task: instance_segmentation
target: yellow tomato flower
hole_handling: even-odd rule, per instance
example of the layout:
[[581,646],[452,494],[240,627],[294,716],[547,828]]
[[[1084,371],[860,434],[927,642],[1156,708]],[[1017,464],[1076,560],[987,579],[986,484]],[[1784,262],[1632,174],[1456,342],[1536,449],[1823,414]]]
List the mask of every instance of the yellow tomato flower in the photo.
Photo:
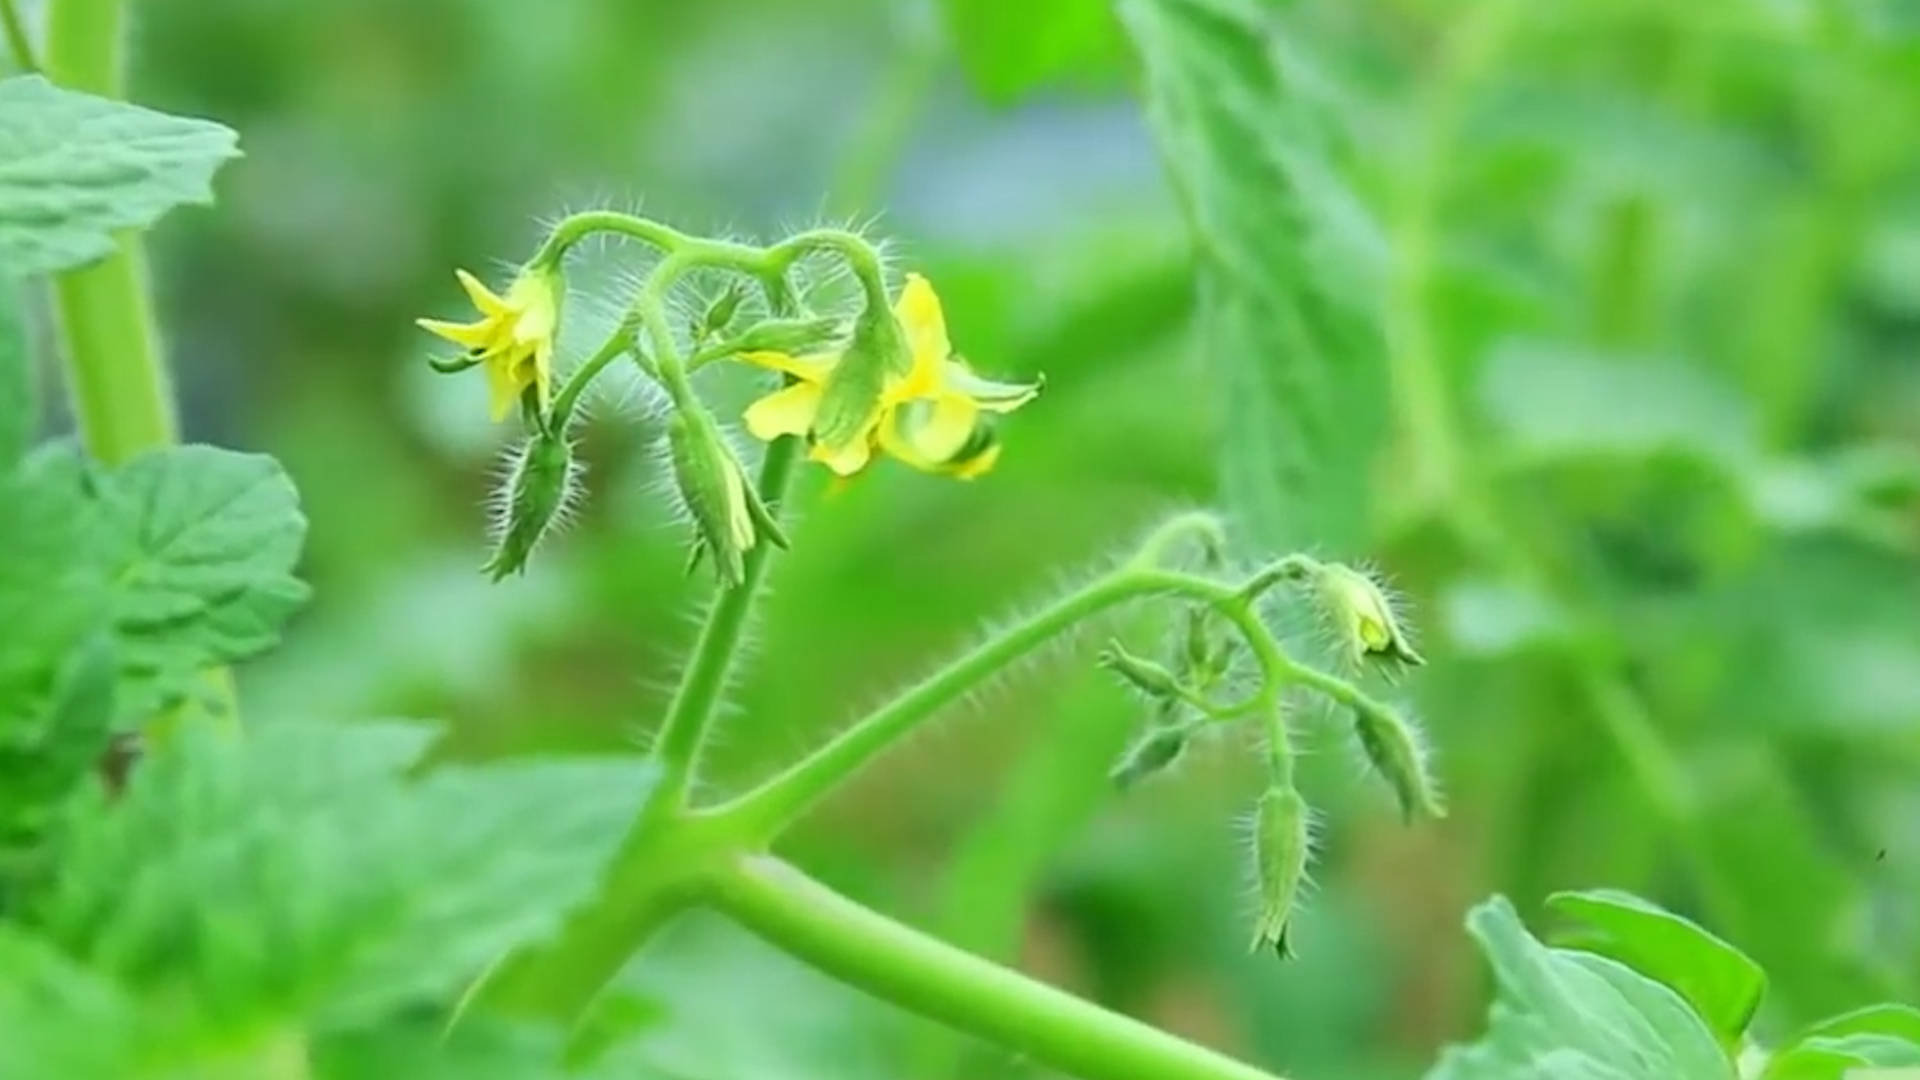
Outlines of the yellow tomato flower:
[[[916,468],[969,479],[990,470],[1001,453],[988,414],[1008,413],[1036,397],[1040,383],[1003,383],[978,376],[952,352],[941,304],[929,281],[910,273],[893,310],[908,343],[912,362],[906,374],[888,376],[876,411],[864,430],[836,448],[815,443],[809,455],[845,477],[866,467],[875,447]],[[827,378],[840,358],[836,353],[797,357],[782,352],[761,351],[742,354],[743,360],[791,376],[795,382],[752,403],[743,417],[750,433],[768,442],[783,435],[805,436],[811,433]]]
[[463,269],[455,274],[482,318],[472,323],[456,323],[422,318],[416,324],[432,333],[465,349],[469,358],[485,368],[489,390],[491,415],[495,422],[504,418],[528,386],[536,387],[543,410],[551,395],[553,351],[559,316],[560,293],[553,270],[526,269],[512,282],[503,298]]

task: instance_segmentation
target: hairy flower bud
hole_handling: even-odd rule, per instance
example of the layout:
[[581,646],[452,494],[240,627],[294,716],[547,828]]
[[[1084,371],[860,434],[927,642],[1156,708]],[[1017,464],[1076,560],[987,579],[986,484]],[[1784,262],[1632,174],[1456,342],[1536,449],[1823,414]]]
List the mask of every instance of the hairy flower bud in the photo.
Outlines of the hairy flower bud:
[[746,293],[736,280],[729,283],[728,287],[708,305],[695,329],[696,340],[704,341],[722,333],[738,313]]
[[572,446],[563,432],[537,431],[516,453],[502,495],[495,550],[482,570],[497,582],[511,573],[521,572],[537,543],[555,526],[562,521],[578,490],[579,465],[574,461]]
[[1164,700],[1174,700],[1181,696],[1181,687],[1173,673],[1162,665],[1130,653],[1117,641],[1112,641],[1099,657],[1099,663],[1137,689],[1152,697]]
[[1180,757],[1187,743],[1189,732],[1184,726],[1160,724],[1148,729],[1129,747],[1109,772],[1110,779],[1119,790],[1124,791],[1141,781],[1171,766]]
[[1444,816],[1435,781],[1429,770],[1425,747],[1414,725],[1396,710],[1371,704],[1365,704],[1355,709],[1355,730],[1367,758],[1393,789],[1404,819],[1409,823],[1420,817],[1437,819]]
[[1311,577],[1319,601],[1331,622],[1340,644],[1354,661],[1372,657],[1393,659],[1411,665],[1420,665],[1425,661],[1411,645],[1393,610],[1393,606],[1380,586],[1367,575],[1341,563],[1323,563],[1313,566]]
[[828,316],[812,318],[776,318],[763,320],[746,329],[729,343],[735,353],[770,352],[790,354],[810,353],[826,347],[843,333],[842,321]]
[[1254,831],[1256,871],[1260,897],[1260,909],[1251,948],[1272,947],[1283,958],[1292,956],[1291,923],[1311,858],[1311,813],[1294,787],[1270,787],[1263,795],[1256,810]]
[[668,447],[675,479],[685,506],[697,529],[693,562],[710,555],[722,584],[736,587],[744,578],[744,556],[762,536],[784,548],[785,536],[746,477],[741,466],[710,415],[698,402],[689,397],[677,407],[667,422]]

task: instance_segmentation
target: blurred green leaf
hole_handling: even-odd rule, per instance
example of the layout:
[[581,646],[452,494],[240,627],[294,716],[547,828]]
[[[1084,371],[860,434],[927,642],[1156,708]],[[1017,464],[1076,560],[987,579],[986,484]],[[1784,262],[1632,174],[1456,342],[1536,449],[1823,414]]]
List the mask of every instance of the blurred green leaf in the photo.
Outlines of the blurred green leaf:
[[485,1017],[467,1016],[450,1028],[441,1017],[431,1016],[422,1018],[404,1018],[387,1024],[314,1038],[311,1055],[312,1080],[466,1080],[557,1080],[566,1074],[560,1065],[563,1034],[542,1028],[516,1026]]
[[963,66],[972,82],[990,100],[1010,101],[1048,84],[1111,70],[1118,55],[1118,37],[1107,0],[1056,0],[1038,5],[1017,0],[944,0],[947,21]]
[[1505,432],[1511,446],[1531,463],[1586,457],[1646,457],[1672,452],[1696,456],[1710,464],[1739,467],[1750,459],[1755,448],[1751,417],[1738,395],[1699,370],[1678,361],[1621,356],[1548,342],[1511,340],[1497,347],[1482,373],[1481,402],[1491,419]]
[[1120,11],[1144,63],[1147,107],[1165,164],[1184,205],[1198,260],[1201,349],[1207,378],[1227,401],[1223,493],[1261,545],[1354,550],[1366,539],[1371,466],[1385,436],[1387,388],[1370,282],[1377,279],[1381,247],[1375,227],[1340,175],[1319,117],[1279,62],[1254,6],[1229,0],[1126,0]]
[[1612,890],[1558,893],[1548,899],[1549,907],[1585,925],[1560,937],[1559,944],[1611,957],[1678,992],[1729,1048],[1737,1046],[1766,990],[1766,975],[1751,958],[1694,923],[1632,895]]
[[102,792],[74,806],[55,833],[59,872],[31,907],[34,917],[68,952],[140,991],[188,997],[211,1021],[222,1025],[312,1011],[333,1022],[377,1018],[404,1004],[440,1001],[509,947],[540,938],[589,890],[650,785],[651,767],[640,763],[551,761],[436,769],[415,780],[406,776],[434,734],[431,729],[393,724],[337,726],[264,725],[237,736],[193,723],[142,760],[119,797]]
[[1735,1070],[1699,1017],[1671,990],[1604,956],[1543,946],[1527,932],[1508,900],[1498,896],[1471,911],[1466,924],[1493,968],[1498,989],[1486,1036],[1477,1044],[1448,1048],[1428,1080],[1571,1080],[1734,1080]]
[[208,121],[183,118],[56,87],[38,75],[0,80],[0,274],[19,275],[50,272],[92,261],[113,251],[113,229],[148,227],[174,205],[212,202],[211,177],[222,163],[238,155],[236,135],[228,128]]
[[1761,1080],[1847,1080],[1854,1070],[1867,1066],[1897,1066],[1920,1065],[1920,1011],[1908,1006],[1891,1003],[1866,1007],[1836,1016],[1810,1026],[1785,1045],[1769,1061]]
[[62,673],[82,643],[107,628],[108,584],[100,551],[103,532],[93,497],[95,477],[76,455],[58,447],[34,454],[12,473],[0,472],[0,504],[5,516],[0,532],[0,633],[0,733],[0,737],[29,739],[48,714]]
[[131,1075],[135,1018],[129,1003],[112,984],[77,965],[48,944],[7,923],[0,924],[0,1028],[0,1075],[12,1080],[118,1080]]
[[32,357],[28,344],[19,287],[11,283],[0,283],[0,473],[11,469],[33,440],[39,426],[39,398]]
[[[115,664],[109,638],[103,632],[87,640],[63,659],[41,716],[28,716],[27,723],[0,727],[0,852],[8,843],[23,844],[34,841],[50,813],[97,764],[111,734],[114,715]],[[0,882],[0,911],[5,909],[4,882]]]
[[115,595],[114,620],[121,647],[124,715],[146,713],[184,690],[201,670],[258,653],[278,641],[280,623],[307,598],[308,588],[291,576],[307,528],[292,483],[274,459],[198,445],[149,451],[114,473],[101,489],[102,523]]

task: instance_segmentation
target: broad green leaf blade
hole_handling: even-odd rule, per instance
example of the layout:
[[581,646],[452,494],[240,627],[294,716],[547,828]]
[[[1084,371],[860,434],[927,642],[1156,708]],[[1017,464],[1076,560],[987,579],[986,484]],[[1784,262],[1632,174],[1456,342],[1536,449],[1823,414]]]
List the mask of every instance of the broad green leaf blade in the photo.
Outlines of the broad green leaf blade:
[[1809,1026],[1783,1047],[1768,1062],[1761,1080],[1847,1080],[1854,1070],[1872,1066],[1894,1067],[1920,1065],[1920,1011],[1905,1005],[1887,1003],[1850,1011]]
[[0,1039],[0,1075],[12,1080],[118,1080],[135,1074],[132,1065],[133,1009],[112,984],[61,955],[53,946],[8,923],[0,922]]
[[1551,908],[1585,925],[1561,938],[1559,944],[1608,956],[1669,987],[1687,1001],[1727,1047],[1737,1047],[1766,989],[1766,975],[1757,963],[1736,948],[1692,922],[1627,893],[1610,890],[1558,893],[1547,900]]
[[1617,355],[1541,341],[1511,340],[1494,349],[1481,376],[1480,397],[1488,416],[1504,432],[1511,450],[1528,463],[1552,463],[1572,459],[1639,459],[1666,453],[1686,455],[1728,469],[1744,469],[1759,452],[1753,419],[1739,395],[1698,368],[1677,360]]
[[1710,1033],[1684,1001],[1667,988],[1603,956],[1546,947],[1527,932],[1509,902],[1497,896],[1471,911],[1467,926],[1492,965],[1498,990],[1487,1033],[1476,1045],[1450,1047],[1428,1076],[1429,1080],[1734,1080],[1737,1073]]
[[0,474],[11,469],[32,442],[39,425],[38,387],[28,345],[21,291],[16,284],[0,280]]
[[306,587],[290,575],[304,540],[305,524],[292,483],[272,458],[201,446],[151,451],[118,470],[103,487],[102,505],[112,549],[115,624],[122,648],[123,716],[147,713],[192,688],[197,672],[261,652],[277,641],[280,624],[306,599]]
[[168,115],[121,102],[58,88],[37,75],[0,80],[0,276],[46,273],[86,263],[113,251],[113,230],[147,227],[174,205],[212,202],[211,177],[223,162],[238,155],[235,133],[218,123]]
[[1201,306],[1199,332],[1208,380],[1224,396],[1226,423],[1222,492],[1261,546],[1356,549],[1365,541],[1370,471],[1386,433],[1387,387],[1377,313],[1377,286],[1385,253],[1377,229],[1341,178],[1316,112],[1283,69],[1252,5],[1224,0],[1125,0],[1122,18],[1144,62],[1146,104],[1167,170],[1185,206],[1197,257]]
[[28,908],[37,924],[67,951],[137,992],[187,1001],[221,1030],[297,1016],[316,1017],[332,1030],[372,1022],[414,1004],[443,1004],[501,952],[543,937],[591,889],[652,782],[651,766],[630,762],[541,761],[413,773],[433,731],[401,724],[251,726],[242,737],[216,731],[213,724],[187,724],[147,755],[117,798],[100,794],[72,805],[54,834],[58,874]]
[[995,101],[1011,101],[1048,84],[1075,81],[1115,71],[1120,53],[1118,34],[1107,0],[1053,0],[1039,5],[1018,0],[945,0],[946,20],[964,70],[983,95]]
[[559,1080],[567,1074],[561,1065],[564,1040],[561,1033],[541,1028],[513,1026],[481,1017],[466,1017],[450,1030],[439,1017],[405,1019],[314,1038],[311,1056],[311,1080],[390,1080],[399,1076],[411,1080]]
[[[41,716],[28,717],[28,722],[0,731],[0,849],[34,843],[53,811],[98,763],[111,737],[114,717],[115,662],[109,636],[103,631],[81,644],[58,671]],[[0,901],[4,900],[4,882],[0,882]]]

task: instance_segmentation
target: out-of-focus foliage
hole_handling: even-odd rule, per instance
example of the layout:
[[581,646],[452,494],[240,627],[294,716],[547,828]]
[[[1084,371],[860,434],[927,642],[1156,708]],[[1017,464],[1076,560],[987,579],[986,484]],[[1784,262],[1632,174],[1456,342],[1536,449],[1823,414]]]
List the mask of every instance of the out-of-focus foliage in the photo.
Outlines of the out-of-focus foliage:
[[[136,4],[134,98],[238,128],[249,150],[220,180],[221,212],[176,216],[156,236],[156,277],[190,434],[281,456],[305,497],[314,599],[274,656],[239,673],[248,715],[444,717],[454,758],[642,745],[706,586],[684,578],[644,395],[602,396],[582,448],[595,496],[527,578],[488,586],[479,507],[498,448],[480,400],[429,374],[411,316],[453,303],[445,269],[527,250],[543,215],[602,201],[756,233],[825,215],[874,214],[941,286],[958,349],[995,370],[1048,372],[1048,396],[1007,423],[1002,467],[976,485],[928,485],[896,468],[810,493],[722,728],[716,784],[754,776],[854,716],[990,621],[1033,602],[1164,508],[1225,497],[1250,534],[1380,563],[1404,589],[1429,669],[1408,690],[1428,722],[1453,816],[1409,836],[1334,752],[1307,755],[1333,820],[1293,962],[1244,955],[1243,840],[1217,824],[1258,793],[1247,747],[1209,742],[1120,801],[1103,782],[1138,707],[1088,671],[1092,639],[1026,665],[824,810],[794,845],[836,885],[971,947],[1297,1077],[1407,1077],[1480,1028],[1486,994],[1461,917],[1496,891],[1530,914],[1554,891],[1611,886],[1649,896],[1748,951],[1771,978],[1752,1031],[1785,1046],[1823,1015],[1920,991],[1920,516],[1920,20],[1898,2],[1138,1],[1119,19],[1102,5],[451,0]],[[828,986],[722,924],[680,926],[627,977],[647,1013],[618,1051],[669,1076],[1027,1076],[1030,1066]],[[6,969],[35,972],[87,1031],[116,1004],[33,943],[4,942]],[[403,1025],[328,1045],[326,1075],[358,1076],[431,1035]],[[802,1033],[734,1026],[743,986],[820,1010]],[[1125,617],[1109,627],[1148,650],[1167,626]],[[0,393],[0,458],[8,454],[11,393]],[[0,682],[15,672],[10,608]],[[565,332],[563,368],[592,338]],[[85,686],[81,667],[39,686]]]

